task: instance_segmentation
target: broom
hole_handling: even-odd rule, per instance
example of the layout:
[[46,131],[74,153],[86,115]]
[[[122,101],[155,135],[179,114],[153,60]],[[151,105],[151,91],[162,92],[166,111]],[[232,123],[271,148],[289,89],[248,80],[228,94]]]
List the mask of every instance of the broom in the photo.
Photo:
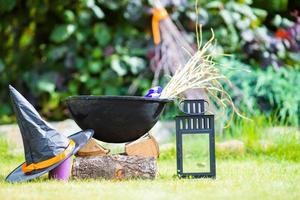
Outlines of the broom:
[[[152,85],[158,85],[158,82],[161,72],[168,75],[174,75],[177,69],[182,68],[187,62],[190,58],[190,55],[193,55],[196,51],[189,43],[186,36],[183,31],[181,32],[173,22],[170,18],[167,12],[163,7],[160,2],[157,0],[152,3],[154,4],[152,22],[153,37],[155,45],[155,54],[151,61],[151,66],[154,71],[154,77]],[[185,98],[192,99],[200,98],[204,99],[208,99],[208,98],[204,90],[197,88],[199,89],[191,89],[184,92],[182,94]]]
[[[192,54],[186,64],[182,67],[178,68],[170,80],[164,88],[161,93],[160,98],[181,98],[181,94],[189,90],[194,89],[201,89],[207,92],[211,98],[214,103],[224,112],[228,106],[233,109],[232,116],[235,112],[240,118],[249,119],[242,115],[235,106],[232,99],[223,86],[222,81],[231,85],[230,81],[226,77],[217,66],[214,60],[215,56],[212,52],[214,47],[213,40],[214,42],[214,33],[211,29],[212,35],[210,40],[202,46],[202,42],[198,42],[198,48],[196,52]],[[199,32],[201,38],[202,34],[201,25],[197,29],[197,36]],[[233,118],[231,116],[230,120]]]
[[[231,117],[235,113],[242,118],[249,119],[240,114],[240,113],[235,106],[230,96],[223,87],[221,82],[225,82],[230,84],[230,82],[221,72],[214,61],[215,56],[214,52],[214,33],[212,29],[212,36],[210,40],[202,46],[202,27],[196,23],[196,32],[198,49],[194,50],[188,43],[168,16],[166,10],[161,6],[159,1],[156,1],[156,7],[153,12],[153,17],[152,24],[154,41],[156,45],[156,54],[154,58],[158,60],[154,80],[158,79],[159,73],[162,69],[166,73],[172,72],[170,73],[174,74],[161,93],[160,98],[182,98],[182,94],[188,98],[201,98],[206,97],[208,100],[207,93],[214,104],[224,112],[229,105],[233,111]],[[218,109],[214,108],[213,110],[221,111]],[[197,11],[197,2],[196,4],[196,13]]]

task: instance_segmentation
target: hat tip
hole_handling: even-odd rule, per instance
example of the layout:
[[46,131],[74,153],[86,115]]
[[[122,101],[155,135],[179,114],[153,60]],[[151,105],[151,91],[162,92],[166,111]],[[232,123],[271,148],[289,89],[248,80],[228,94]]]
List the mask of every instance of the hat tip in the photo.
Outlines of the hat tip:
[[9,83],[9,88],[10,90],[14,90],[15,88],[11,85]]
[[9,83],[9,92],[11,95],[16,93],[17,92],[15,88],[11,85]]

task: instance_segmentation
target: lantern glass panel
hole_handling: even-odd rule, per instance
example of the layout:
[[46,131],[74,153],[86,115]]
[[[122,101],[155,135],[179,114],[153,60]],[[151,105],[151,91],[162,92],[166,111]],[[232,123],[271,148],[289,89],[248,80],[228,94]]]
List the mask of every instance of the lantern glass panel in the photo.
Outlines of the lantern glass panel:
[[208,172],[206,173],[210,172],[210,160],[209,143],[210,145],[209,138],[209,134],[203,133],[194,133],[192,134],[183,134],[182,137],[182,153],[183,169],[183,173],[190,172],[188,173],[204,172],[202,173]]

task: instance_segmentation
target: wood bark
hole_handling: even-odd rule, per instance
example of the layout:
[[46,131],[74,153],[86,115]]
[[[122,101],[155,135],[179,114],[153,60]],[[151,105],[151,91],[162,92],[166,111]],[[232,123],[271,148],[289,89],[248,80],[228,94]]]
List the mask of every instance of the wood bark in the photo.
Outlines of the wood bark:
[[79,179],[91,179],[89,178],[95,179],[99,178],[110,179],[128,179],[135,178],[150,179],[154,179],[157,173],[157,165],[155,157],[130,156],[118,155],[106,155],[104,156],[77,157],[76,157],[73,164],[72,171],[72,176]]

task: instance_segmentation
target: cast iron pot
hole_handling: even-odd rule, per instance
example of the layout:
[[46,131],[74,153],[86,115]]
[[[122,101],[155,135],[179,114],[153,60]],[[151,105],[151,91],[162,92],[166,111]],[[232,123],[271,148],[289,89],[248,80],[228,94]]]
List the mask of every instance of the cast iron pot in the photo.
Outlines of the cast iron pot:
[[115,143],[120,143],[133,141],[139,138],[145,134],[155,125],[159,118],[167,103],[173,101],[170,99],[165,99],[151,98],[132,96],[72,96],[67,99],[68,108],[73,118],[76,122],[83,130],[88,129],[93,129],[95,133],[93,137],[104,142]]

